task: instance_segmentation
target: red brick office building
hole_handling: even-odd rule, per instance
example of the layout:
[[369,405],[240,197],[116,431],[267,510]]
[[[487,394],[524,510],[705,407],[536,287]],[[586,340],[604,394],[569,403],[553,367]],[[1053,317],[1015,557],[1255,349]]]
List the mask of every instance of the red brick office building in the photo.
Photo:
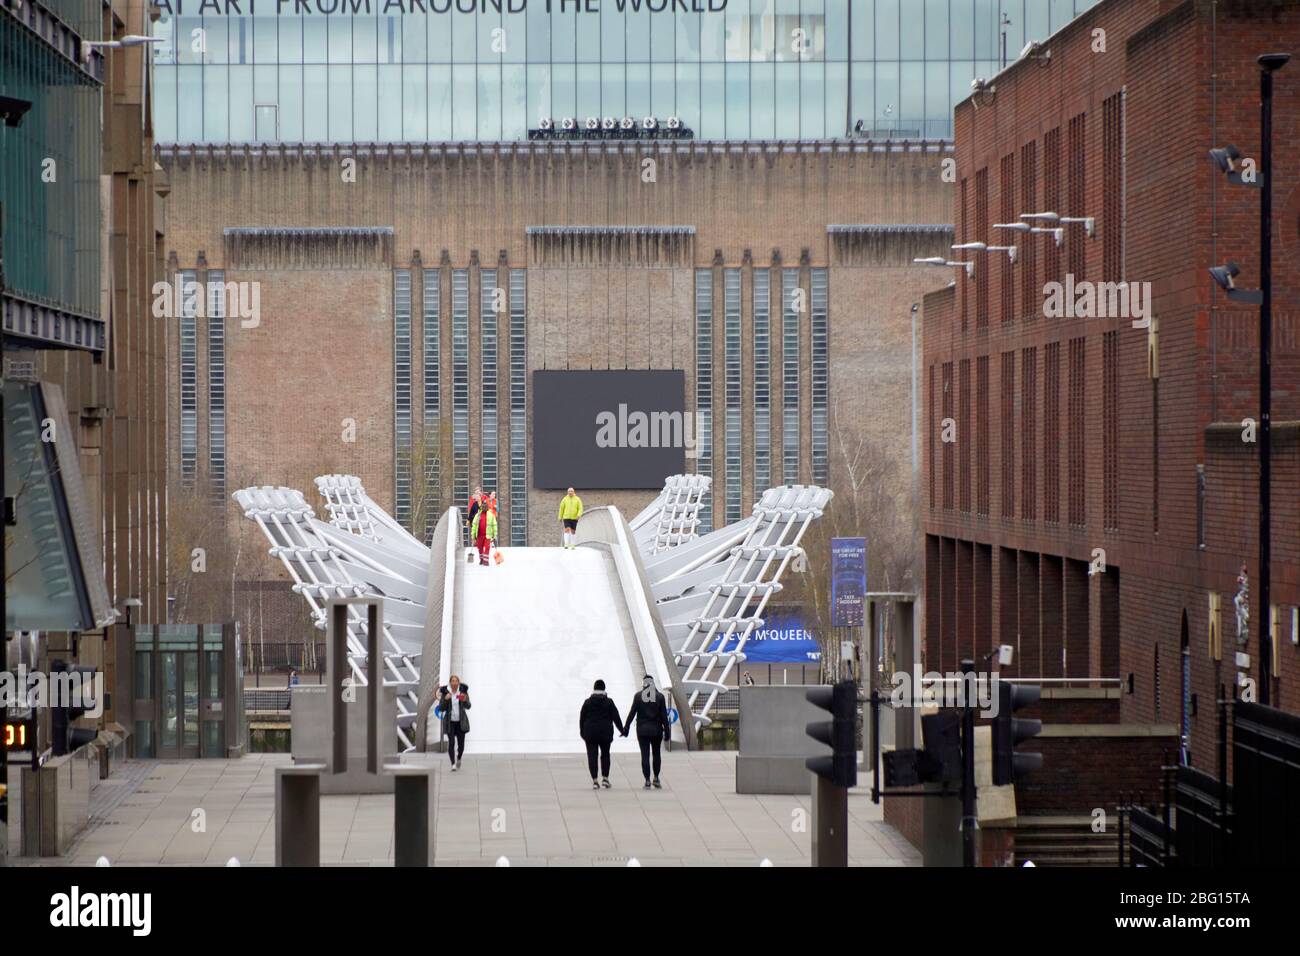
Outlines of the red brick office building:
[[[926,664],[945,671],[1002,643],[1017,646],[1012,676],[1043,678],[1044,768],[1017,788],[1020,813],[1081,811],[1114,804],[1125,788],[1154,790],[1159,761],[1186,740],[1192,763],[1214,773],[1217,688],[1238,681],[1237,652],[1250,655],[1249,676],[1259,676],[1258,444],[1243,440],[1243,419],[1259,417],[1258,307],[1228,302],[1206,270],[1232,259],[1240,264],[1239,288],[1257,287],[1260,191],[1230,184],[1206,155],[1209,148],[1234,143],[1245,157],[1258,157],[1261,143],[1258,54],[1300,51],[1300,6],[1286,1],[1106,0],[995,77],[956,108],[956,233],[960,241],[1017,246],[1017,259],[984,250],[953,254],[974,260],[973,277],[954,268],[955,285],[924,300],[924,477]],[[1277,616],[1271,703],[1300,710],[1300,649],[1296,644],[1300,581],[1300,103],[1299,59],[1275,75],[1274,193],[1271,597]],[[1126,283],[1150,296],[1127,304],[1102,293],[1107,317],[1054,317],[1048,283]],[[1045,210],[1096,221],[1092,239],[1082,223],[1067,225],[1059,248],[1051,237],[992,228]],[[1243,563],[1252,585],[1249,640],[1239,644],[1233,601]]]

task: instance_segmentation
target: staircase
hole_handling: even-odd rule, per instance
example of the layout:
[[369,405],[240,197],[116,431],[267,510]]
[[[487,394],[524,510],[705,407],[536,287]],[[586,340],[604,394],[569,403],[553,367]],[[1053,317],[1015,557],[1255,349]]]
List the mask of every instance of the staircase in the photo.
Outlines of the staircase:
[[1115,867],[1119,864],[1118,819],[1113,816],[1108,817],[1106,832],[1094,832],[1092,828],[1093,820],[1089,814],[1051,816],[1023,815],[1018,817],[1014,834],[1014,860],[1017,867],[1031,860],[1036,867]]

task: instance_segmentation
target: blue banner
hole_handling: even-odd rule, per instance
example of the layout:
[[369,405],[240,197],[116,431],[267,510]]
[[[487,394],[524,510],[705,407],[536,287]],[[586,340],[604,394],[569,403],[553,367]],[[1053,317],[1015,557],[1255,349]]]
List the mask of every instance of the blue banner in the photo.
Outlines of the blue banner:
[[866,538],[833,538],[831,542],[831,595],[832,627],[859,627],[865,623],[865,597],[867,589],[866,572]]
[[[820,659],[820,649],[813,634],[807,628],[801,615],[796,611],[769,610],[764,617],[764,626],[756,630],[746,642],[743,651],[747,664],[817,663]],[[734,650],[739,639],[734,637],[727,640],[725,650]],[[723,639],[719,638],[713,644],[712,650],[718,650]]]

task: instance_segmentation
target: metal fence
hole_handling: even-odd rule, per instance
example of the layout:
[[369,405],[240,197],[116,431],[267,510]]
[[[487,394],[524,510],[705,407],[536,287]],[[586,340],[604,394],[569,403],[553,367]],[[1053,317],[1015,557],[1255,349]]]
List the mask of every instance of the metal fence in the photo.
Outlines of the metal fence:
[[286,673],[292,670],[307,673],[324,673],[326,660],[326,644],[324,640],[315,641],[271,642],[255,639],[244,640],[244,669],[246,674]]

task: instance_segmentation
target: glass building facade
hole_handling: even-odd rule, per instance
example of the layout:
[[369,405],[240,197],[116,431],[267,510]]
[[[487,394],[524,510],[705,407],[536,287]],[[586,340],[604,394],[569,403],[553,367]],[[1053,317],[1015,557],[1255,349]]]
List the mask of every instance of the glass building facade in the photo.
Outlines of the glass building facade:
[[992,76],[1030,40],[1043,40],[1098,0],[454,0],[160,0],[164,14],[155,27],[155,133],[161,143],[518,141],[547,120],[676,118],[699,139],[824,139],[858,135],[950,138],[952,105],[968,95],[972,78]]

